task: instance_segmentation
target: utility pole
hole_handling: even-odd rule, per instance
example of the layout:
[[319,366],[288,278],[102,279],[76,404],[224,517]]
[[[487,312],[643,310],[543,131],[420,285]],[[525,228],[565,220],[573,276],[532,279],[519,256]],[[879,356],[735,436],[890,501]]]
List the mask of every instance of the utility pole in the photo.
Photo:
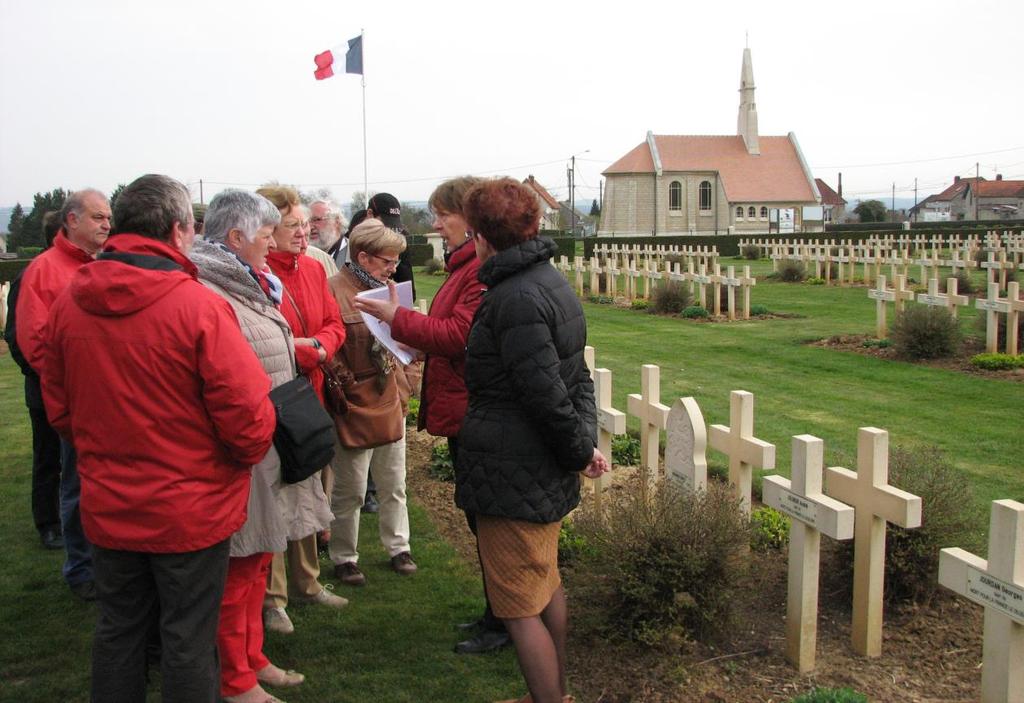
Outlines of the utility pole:
[[973,190],[973,194],[975,206],[975,221],[978,221],[979,217],[978,207],[979,207],[978,189],[978,185],[980,178],[980,166],[978,162],[976,162],[976,178]]
[[603,180],[599,180],[599,210],[603,213]]
[[895,182],[893,182],[892,187],[892,192],[891,209],[893,213],[894,218],[895,216]]
[[[914,208],[918,207],[917,206],[918,200],[918,180],[916,176],[914,182]],[[916,214],[915,217],[916,219]]]
[[203,183],[202,179],[199,180],[200,190],[200,203],[205,205],[204,201],[203,190]]
[[575,154],[571,158],[570,183],[570,198],[571,220],[571,228],[572,237],[575,238],[576,230],[575,190]]

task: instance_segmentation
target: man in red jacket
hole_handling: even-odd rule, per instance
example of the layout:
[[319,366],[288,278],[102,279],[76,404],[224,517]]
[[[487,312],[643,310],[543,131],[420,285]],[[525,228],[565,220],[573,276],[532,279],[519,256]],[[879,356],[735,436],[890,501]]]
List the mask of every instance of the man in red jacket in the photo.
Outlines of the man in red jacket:
[[[32,370],[41,375],[44,350],[44,331],[51,307],[58,296],[69,284],[74,273],[83,265],[90,262],[108,238],[111,226],[111,210],[105,195],[96,189],[85,189],[72,193],[67,199],[61,212],[62,226],[51,247],[34,259],[23,275],[16,311],[18,346]],[[62,573],[72,592],[85,600],[95,600],[91,547],[82,530],[79,512],[79,485],[74,447],[63,439],[60,444],[60,462],[61,466],[59,508],[66,557]]]
[[167,176],[147,175],[128,185],[116,201],[114,233],[96,261],[81,268],[53,305],[48,319],[42,386],[49,419],[62,436],[71,439],[79,455],[82,524],[94,547],[94,568],[99,610],[93,649],[92,701],[143,701],[146,695],[146,641],[151,630],[160,629],[163,701],[212,703],[218,700],[219,682],[215,637],[229,554],[229,537],[245,522],[251,466],[261,461],[270,446],[275,425],[274,408],[267,396],[271,382],[243,336],[230,305],[198,282],[196,268],[185,255],[195,238],[188,189]]

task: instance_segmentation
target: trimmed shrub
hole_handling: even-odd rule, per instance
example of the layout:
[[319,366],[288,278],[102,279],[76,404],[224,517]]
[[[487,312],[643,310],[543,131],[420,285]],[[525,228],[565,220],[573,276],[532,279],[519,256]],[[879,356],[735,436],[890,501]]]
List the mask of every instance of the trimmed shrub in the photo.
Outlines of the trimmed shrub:
[[777,273],[780,280],[787,282],[801,282],[805,280],[807,276],[806,270],[801,262],[793,260],[788,260],[781,263]]
[[955,354],[960,342],[960,331],[958,322],[947,309],[932,306],[916,305],[907,308],[897,316],[889,334],[894,348],[899,356],[910,359],[927,359],[947,357]]
[[753,316],[761,316],[770,314],[770,310],[764,305],[752,305],[750,308],[750,314]]
[[17,247],[17,254],[19,259],[32,259],[44,250],[42,247]]
[[743,258],[747,260],[759,260],[761,257],[760,247],[750,244],[742,246],[740,253]]
[[425,265],[427,261],[433,258],[434,253],[433,246],[429,244],[409,244],[407,248],[409,255],[410,264],[414,266],[420,266]]
[[661,481],[646,498],[635,485],[606,497],[607,511],[600,515],[591,504],[579,512],[573,522],[592,550],[579,556],[579,579],[572,582],[571,590],[581,602],[601,603],[601,607],[589,609],[576,617],[576,625],[601,637],[638,641],[650,645],[678,642],[688,637],[703,638],[729,632],[730,609],[746,567],[749,526],[729,488],[711,483],[705,492],[686,492],[670,481]]
[[436,258],[431,258],[423,264],[424,272],[429,275],[441,274],[445,274],[445,267],[444,262]]
[[[920,528],[904,529],[890,524],[887,529],[884,593],[886,603],[926,602],[937,592],[939,555],[942,548],[955,546],[977,553],[983,546],[984,514],[975,501],[967,475],[957,469],[937,446],[906,448],[892,445],[889,455],[889,484],[922,498],[922,524]],[[851,589],[854,547],[852,541],[841,543],[843,581]]]
[[428,467],[428,475],[433,479],[446,482],[454,483],[455,479],[455,472],[452,459],[450,455],[447,442],[434,445],[431,449],[431,458]]
[[637,311],[650,311],[650,301],[643,299],[635,299],[630,304],[630,309]]
[[779,550],[787,546],[789,540],[790,520],[780,512],[768,506],[763,506],[754,510],[751,515],[751,547],[760,551]]
[[1012,355],[1000,353],[983,353],[975,355],[971,359],[971,364],[980,369],[994,371],[1007,370],[1017,368],[1024,368],[1024,355]]
[[21,271],[31,263],[31,260],[21,259],[9,259],[5,260],[0,260],[0,283],[13,281]]
[[677,314],[683,311],[692,301],[692,296],[687,286],[677,281],[668,281],[656,288],[650,301],[649,312],[657,314]]
[[614,299],[609,296],[603,295],[590,295],[587,301],[596,304],[614,304]]
[[680,317],[689,319],[698,318],[707,318],[711,315],[705,308],[698,305],[692,305],[687,307],[680,313]]

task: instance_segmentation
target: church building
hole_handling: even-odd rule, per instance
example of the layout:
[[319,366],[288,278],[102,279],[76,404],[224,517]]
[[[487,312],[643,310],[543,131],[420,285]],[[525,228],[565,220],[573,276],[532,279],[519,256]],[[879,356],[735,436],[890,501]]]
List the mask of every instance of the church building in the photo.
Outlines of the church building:
[[785,136],[759,136],[751,55],[748,47],[743,54],[736,136],[678,135],[655,135],[649,131],[645,140],[602,172],[606,180],[599,235],[614,236],[751,233],[778,231],[796,231],[821,231],[821,196],[793,132]]

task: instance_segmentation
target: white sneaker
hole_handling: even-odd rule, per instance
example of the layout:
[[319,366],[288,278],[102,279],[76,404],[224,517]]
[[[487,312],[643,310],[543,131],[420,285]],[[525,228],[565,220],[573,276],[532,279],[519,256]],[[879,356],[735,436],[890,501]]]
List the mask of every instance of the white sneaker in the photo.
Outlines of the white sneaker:
[[294,632],[294,626],[287,613],[283,607],[276,607],[272,608],[267,608],[263,610],[264,629],[283,634],[290,634]]
[[319,593],[313,596],[297,599],[298,602],[305,604],[316,604],[323,605],[337,609],[347,606],[349,602],[346,598],[342,597],[328,591],[327,588],[332,588],[331,583],[329,585],[321,589]]

